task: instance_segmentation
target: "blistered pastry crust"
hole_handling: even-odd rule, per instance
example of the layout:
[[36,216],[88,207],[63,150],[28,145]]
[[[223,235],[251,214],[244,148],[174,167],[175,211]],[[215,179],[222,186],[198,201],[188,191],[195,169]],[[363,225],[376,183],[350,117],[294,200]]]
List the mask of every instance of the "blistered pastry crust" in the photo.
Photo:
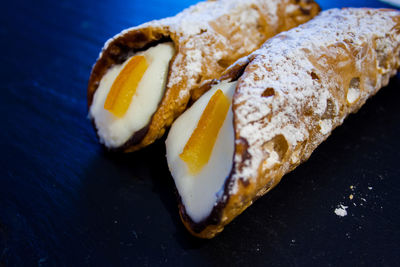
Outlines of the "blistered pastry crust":
[[[266,42],[263,47],[238,63],[242,64],[250,61],[239,80],[233,100],[235,139],[235,152],[232,172],[225,185],[225,193],[217,204],[212,216],[199,225],[194,224],[184,213],[184,207],[180,207],[182,221],[191,233],[201,238],[211,238],[223,230],[224,226],[252,204],[254,200],[266,193],[279,183],[283,175],[289,172],[308,159],[317,146],[331,134],[332,130],[341,124],[346,116],[357,111],[363,104],[381,88],[387,85],[390,77],[395,74],[400,65],[400,13],[394,10],[356,9],[333,9],[322,13],[313,20],[291,31],[282,33]],[[231,70],[240,73],[234,65]]]
[[[157,110],[148,126],[140,132],[140,137],[134,136],[118,149],[126,152],[137,150],[150,144],[163,135],[166,129],[185,109],[191,97],[191,93],[205,81],[218,78],[225,69],[239,58],[244,56],[259,48],[264,41],[282,31],[287,30],[307,21],[316,15],[319,11],[318,5],[310,0],[221,0],[201,2],[183,11],[174,17],[147,23],[124,31],[107,42],[93,68],[88,87],[88,104],[90,108],[95,92],[102,77],[111,66],[122,63],[131,52],[141,50],[164,41],[172,41],[177,52],[171,61],[165,94]],[[198,96],[204,92],[198,91],[193,95]]]

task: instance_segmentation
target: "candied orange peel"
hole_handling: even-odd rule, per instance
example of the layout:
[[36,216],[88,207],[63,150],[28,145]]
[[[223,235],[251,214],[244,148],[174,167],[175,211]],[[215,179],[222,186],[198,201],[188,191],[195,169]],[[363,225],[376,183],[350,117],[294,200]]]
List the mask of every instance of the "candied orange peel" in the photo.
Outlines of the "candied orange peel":
[[202,114],[196,127],[180,155],[180,157],[187,165],[191,174],[195,174],[199,173],[209,160],[219,132],[224,122],[230,106],[230,100],[219,88],[211,98]]
[[103,108],[109,111],[116,116],[120,118],[124,116],[128,109],[131,103],[133,97],[136,92],[137,87],[145,72],[147,70],[148,64],[144,56],[139,55],[131,58],[128,62],[124,67],[115,80],[108,94]]

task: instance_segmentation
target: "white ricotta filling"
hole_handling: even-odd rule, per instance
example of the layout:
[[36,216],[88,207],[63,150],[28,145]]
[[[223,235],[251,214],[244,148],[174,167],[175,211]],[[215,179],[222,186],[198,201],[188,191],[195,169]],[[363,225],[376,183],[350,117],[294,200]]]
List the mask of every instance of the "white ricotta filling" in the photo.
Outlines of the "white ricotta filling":
[[[115,148],[124,144],[136,132],[146,126],[157,109],[160,102],[164,94],[169,67],[169,63],[175,52],[174,45],[170,42],[159,44],[144,51],[136,53],[126,60],[123,64],[115,66],[108,70],[101,80],[99,86],[94,95],[93,102],[90,108],[89,115],[94,120],[101,143],[110,148]],[[148,67],[139,83],[130,105],[125,115],[121,118],[116,117],[109,111],[104,109],[104,104],[112,85],[119,74],[132,57],[138,55],[144,55],[148,63]]]
[[234,150],[234,136],[232,107],[231,105],[224,122],[218,134],[212,153],[208,162],[197,175],[191,175],[185,162],[179,156],[182,152],[187,142],[195,129],[202,114],[210,99],[217,90],[220,88],[232,103],[232,97],[236,87],[236,82],[222,82],[219,84],[215,85],[176,120],[170,130],[166,143],[167,161],[177,189],[181,198],[182,203],[185,207],[187,215],[195,222],[199,222],[209,216],[218,199],[218,195],[224,190],[224,184],[231,170]]

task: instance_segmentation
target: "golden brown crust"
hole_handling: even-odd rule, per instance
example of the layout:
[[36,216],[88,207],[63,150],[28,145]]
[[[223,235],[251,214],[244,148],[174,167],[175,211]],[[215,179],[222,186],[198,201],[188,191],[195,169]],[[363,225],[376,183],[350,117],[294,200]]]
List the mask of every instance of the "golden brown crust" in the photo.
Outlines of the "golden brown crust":
[[341,124],[347,115],[358,110],[366,100],[388,83],[390,77],[395,74],[400,65],[400,13],[393,10],[355,9],[334,10],[324,12],[314,20],[288,32],[279,35],[267,42],[263,47],[251,55],[251,60],[238,82],[233,102],[235,137],[235,153],[232,173],[225,183],[225,195],[227,199],[219,215],[219,222],[204,226],[199,232],[190,222],[184,220],[184,224],[192,234],[202,238],[211,238],[223,230],[226,225],[256,200],[277,185],[283,176],[308,159],[317,146],[330,135],[333,129]]
[[153,22],[125,31],[107,44],[100,57],[93,68],[88,87],[88,104],[90,108],[95,92],[102,77],[110,67],[116,64],[120,64],[129,52],[140,50],[163,40],[171,40],[174,44],[176,53],[171,61],[165,94],[157,110],[150,121],[146,135],[139,143],[133,143],[129,141],[118,149],[126,152],[135,151],[152,143],[163,135],[166,129],[185,109],[191,97],[194,101],[202,94],[207,86],[200,86],[209,83],[214,79],[220,77],[224,70],[239,58],[245,56],[259,47],[264,41],[280,32],[294,27],[314,17],[320,11],[319,7],[315,2],[307,0],[287,0],[283,1],[251,0],[221,0],[217,1],[202,2],[182,12],[175,17]]

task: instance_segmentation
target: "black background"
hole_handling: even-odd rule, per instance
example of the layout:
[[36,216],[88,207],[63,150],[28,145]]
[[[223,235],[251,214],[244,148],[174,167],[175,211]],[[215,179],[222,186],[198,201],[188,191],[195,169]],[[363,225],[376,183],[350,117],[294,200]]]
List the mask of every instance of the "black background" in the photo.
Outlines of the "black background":
[[[137,153],[128,155],[108,154],[99,145],[87,116],[86,99],[86,86],[90,71],[104,42],[122,29],[151,20],[173,15],[196,1],[171,1],[151,0],[143,1],[111,0],[85,1],[16,0],[2,1],[0,14],[0,110],[3,119],[0,130],[0,266],[125,265],[211,265],[342,266],[366,265],[373,266],[396,266],[400,260],[400,183],[399,156],[400,146],[399,77],[393,78],[390,84],[369,101],[356,115],[352,115],[315,151],[310,160],[285,177],[278,187],[262,198],[229,225],[222,234],[211,240],[199,240],[189,235],[180,222],[171,178],[166,165],[163,140]],[[373,1],[343,1],[319,1],[323,9],[346,6],[360,6],[381,7],[386,5]],[[344,217],[335,216],[334,209],[340,204],[348,206],[348,215]]]

